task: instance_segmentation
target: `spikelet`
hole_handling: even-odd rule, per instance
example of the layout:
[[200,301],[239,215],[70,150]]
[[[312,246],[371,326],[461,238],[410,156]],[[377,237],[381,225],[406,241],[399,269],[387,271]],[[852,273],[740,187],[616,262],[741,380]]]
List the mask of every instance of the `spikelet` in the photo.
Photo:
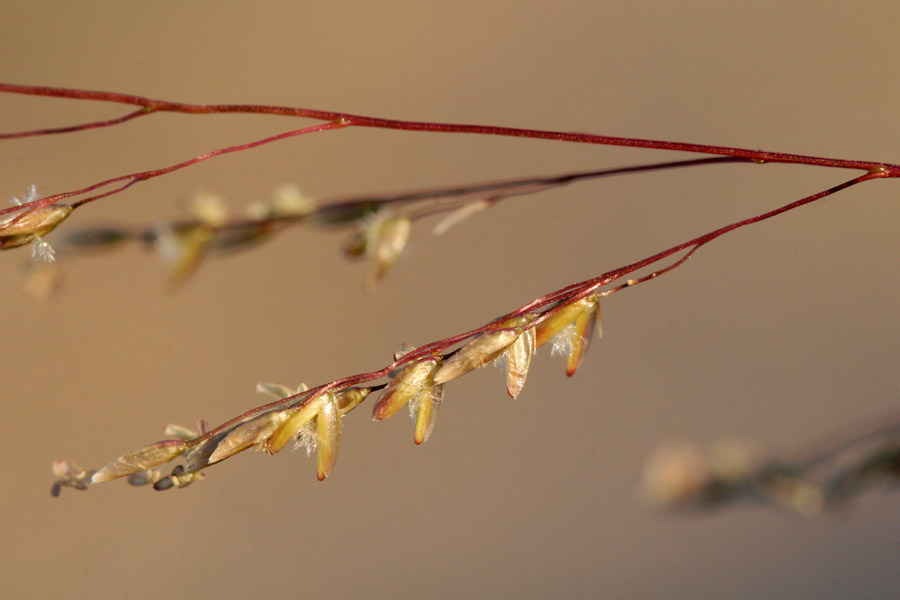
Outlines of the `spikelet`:
[[489,200],[481,199],[465,205],[453,211],[447,215],[433,227],[433,234],[437,236],[445,233],[451,228],[463,221],[467,219],[474,214],[489,208],[492,204]]
[[336,402],[333,392],[328,392],[314,398],[292,413],[267,441],[265,445],[266,450],[270,455],[278,452],[306,426],[315,419],[319,411],[327,404]]
[[341,416],[337,401],[333,394],[326,394],[316,417],[317,479],[322,482],[332,471],[336,461],[340,445],[341,425]]
[[505,328],[480,335],[460,348],[456,353],[446,360],[440,368],[434,373],[434,382],[437,386],[457,378],[471,371],[482,367],[494,359],[514,342],[520,334],[517,329]]
[[556,307],[547,312],[551,314],[536,326],[536,341],[537,347],[541,347],[575,320],[578,315],[585,310],[589,309],[593,306],[595,299],[592,297],[582,298],[576,302]]
[[276,383],[268,383],[258,382],[255,389],[257,393],[263,393],[278,399],[286,398],[303,392],[308,389],[306,385],[302,384],[296,389]]
[[524,386],[533,356],[536,350],[536,335],[534,327],[523,331],[515,341],[504,353],[506,360],[506,375],[508,395],[514,399],[518,397]]
[[209,457],[208,464],[216,463],[253,446],[262,444],[289,418],[290,413],[284,410],[265,413],[253,418],[239,425],[230,431],[217,445],[215,449]]
[[341,416],[345,415],[366,399],[373,390],[371,387],[353,387],[336,393],[335,396],[338,408]]
[[372,290],[394,266],[402,254],[408,242],[411,229],[411,221],[408,217],[379,213],[371,220],[365,231],[365,249],[371,264],[370,270],[366,283],[366,290]]
[[50,204],[52,205],[41,206],[22,212],[0,223],[0,249],[7,249],[22,246],[38,240],[42,236],[50,232],[69,216],[73,210],[71,206],[60,204]]
[[[339,391],[335,395],[341,415],[348,413],[362,402],[374,389],[370,387],[354,387]],[[298,395],[308,390],[307,384],[302,384],[295,389],[288,386],[275,383],[263,383],[261,382],[256,384],[256,392],[269,395],[278,399],[282,399]]]
[[580,365],[586,353],[595,327],[602,336],[602,327],[596,325],[600,319],[600,307],[598,295],[592,295],[567,305],[560,306],[552,310],[550,315],[535,327],[536,347],[540,347],[556,336],[561,335],[560,346],[566,348],[568,352],[566,370],[567,376],[572,376]]
[[411,408],[414,412],[415,422],[414,440],[415,444],[419,445],[427,441],[431,434],[435,425],[440,405],[443,399],[444,385],[436,385],[418,394],[414,400],[410,403]]
[[218,229],[226,223],[228,214],[223,199],[215,193],[202,192],[195,195],[187,205],[186,210],[197,220],[196,224],[174,228],[165,224],[158,229],[154,242],[156,252],[169,267],[168,280],[171,286],[176,287],[184,283],[196,270],[205,257]]
[[184,283],[196,270],[206,254],[208,247],[214,236],[214,230],[204,224],[200,224],[181,229],[177,232],[168,227],[163,227],[158,230],[154,242],[155,250],[167,267],[169,284],[174,287]]
[[304,217],[310,215],[316,211],[316,201],[311,197],[305,194],[292,184],[283,184],[274,190],[270,206],[271,215],[278,217]]
[[599,319],[599,302],[595,301],[594,306],[581,311],[575,319],[573,323],[574,324],[571,341],[571,349],[567,360],[566,369],[566,374],[571,377],[577,370],[581,364],[586,353],[592,337],[595,324]]
[[62,487],[70,487],[82,491],[86,490],[89,482],[95,471],[84,469],[66,460],[55,460],[52,469],[58,479],[53,484],[51,488],[51,495],[56,498],[60,494]]
[[165,440],[134,450],[119,457],[94,473],[91,479],[91,483],[98,483],[129,475],[155,467],[170,461],[183,453],[186,448],[185,442],[181,440]]
[[440,364],[439,358],[430,358],[410,364],[399,371],[392,379],[381,395],[373,410],[373,420],[385,420],[393,415],[418,395],[434,387],[434,374]]

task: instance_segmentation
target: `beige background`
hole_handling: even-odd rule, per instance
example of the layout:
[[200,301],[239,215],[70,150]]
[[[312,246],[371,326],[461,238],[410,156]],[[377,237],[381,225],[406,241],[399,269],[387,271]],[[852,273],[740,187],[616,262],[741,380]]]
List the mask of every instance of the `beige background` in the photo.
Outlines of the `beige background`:
[[[298,229],[253,252],[209,262],[180,293],[167,293],[157,258],[136,248],[64,263],[67,286],[60,298],[35,303],[14,282],[28,252],[8,252],[0,262],[3,352],[0,424],[3,511],[0,575],[6,597],[214,598],[261,597],[359,598],[572,597],[814,598],[889,597],[900,584],[900,495],[872,492],[843,514],[812,520],[747,506],[701,515],[659,514],[642,502],[637,483],[642,462],[656,446],[672,437],[707,443],[722,436],[750,437],[779,448],[896,406],[900,390],[896,182],[876,182],[719,240],[671,275],[611,298],[604,306],[606,336],[574,379],[564,377],[562,361],[541,352],[520,400],[507,399],[499,372],[489,368],[451,385],[433,438],[416,449],[408,420],[372,424],[364,407],[346,419],[343,449],[333,477],[317,484],[314,463],[300,453],[241,455],[208,472],[203,484],[162,494],[116,482],[52,500],[50,462],[63,456],[90,467],[159,437],[165,423],[220,422],[264,400],[252,391],[257,380],[313,384],[383,366],[402,342],[423,343],[469,329],[551,290],[614,268],[721,225],[775,207],[848,178],[848,173],[800,167],[735,165],[587,183],[502,205],[435,239],[427,222],[416,225],[409,254],[380,290],[362,294],[363,268],[340,257],[341,235]],[[7,2],[0,6],[0,81],[121,91],[186,101],[275,103],[402,118],[586,131],[898,162],[898,3],[796,2],[555,2],[354,3],[90,2]],[[663,153],[494,138],[356,130],[300,138],[221,159],[144,184],[75,213],[70,226],[175,218],[184,199],[201,188],[224,193],[236,211],[288,180],[323,199],[676,158]],[[43,193],[64,191],[291,128],[296,122],[259,116],[157,116],[113,129],[0,144],[1,193],[10,198],[34,182]],[[114,105],[0,97],[0,131],[59,125],[122,114]]]

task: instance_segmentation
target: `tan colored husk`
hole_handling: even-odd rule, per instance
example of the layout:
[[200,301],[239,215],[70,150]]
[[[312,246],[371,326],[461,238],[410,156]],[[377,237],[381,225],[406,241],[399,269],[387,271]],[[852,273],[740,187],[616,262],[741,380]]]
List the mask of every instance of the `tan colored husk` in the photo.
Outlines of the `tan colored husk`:
[[323,481],[333,470],[339,450],[341,430],[341,417],[335,396],[328,394],[325,398],[316,416],[317,479]]
[[69,216],[73,210],[71,206],[60,204],[53,204],[39,207],[17,214],[11,218],[0,223],[0,249],[13,248],[24,245],[51,231]]
[[290,413],[283,410],[262,414],[236,427],[220,441],[208,459],[208,464],[213,464],[267,440],[289,417]]
[[436,385],[445,383],[483,366],[495,358],[515,341],[521,333],[515,329],[501,329],[488,333],[482,334],[465,345],[445,362],[434,374],[434,381]]
[[135,450],[121,456],[96,472],[91,479],[91,483],[98,483],[129,475],[155,467],[170,461],[183,453],[186,449],[185,442],[181,440],[164,440]]
[[423,390],[434,385],[433,375],[441,362],[436,358],[429,358],[411,364],[401,369],[384,390],[373,409],[373,420],[384,420],[392,416]]
[[348,413],[361,403],[372,392],[372,388],[366,387],[354,387],[342,391],[335,394],[336,399],[339,411],[342,416]]
[[523,389],[530,366],[531,360],[536,350],[536,334],[534,328],[529,328],[523,332],[505,352],[506,362],[507,391],[511,398],[517,398]]

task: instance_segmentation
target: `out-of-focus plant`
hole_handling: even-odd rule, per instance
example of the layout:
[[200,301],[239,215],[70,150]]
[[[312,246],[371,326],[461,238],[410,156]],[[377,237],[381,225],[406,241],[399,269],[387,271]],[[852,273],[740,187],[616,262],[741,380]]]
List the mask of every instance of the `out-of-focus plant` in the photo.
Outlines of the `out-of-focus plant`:
[[780,452],[766,451],[757,443],[734,440],[721,440],[705,451],[692,444],[672,443],[657,450],[647,463],[644,474],[645,491],[652,502],[665,508],[698,509],[722,506],[744,501],[783,508],[807,515],[816,515],[827,509],[843,506],[854,496],[879,482],[895,485],[900,477],[900,414],[891,414],[875,420],[844,428],[826,435],[819,440]]

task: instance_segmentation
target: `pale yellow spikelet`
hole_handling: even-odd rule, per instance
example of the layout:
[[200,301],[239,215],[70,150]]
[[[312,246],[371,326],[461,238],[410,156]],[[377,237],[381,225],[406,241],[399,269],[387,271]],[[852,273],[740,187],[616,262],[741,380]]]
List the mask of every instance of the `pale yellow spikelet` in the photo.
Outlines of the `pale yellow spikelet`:
[[91,483],[100,483],[149,469],[170,461],[183,453],[186,448],[185,442],[181,440],[165,440],[139,448],[123,455],[94,473],[91,479]]
[[239,425],[227,434],[218,444],[208,459],[209,464],[216,463],[251,447],[264,444],[268,439],[289,418],[290,413],[284,410],[280,410],[262,414]]
[[326,394],[316,417],[317,478],[322,482],[332,471],[336,461],[340,445],[341,427],[341,417],[338,404],[333,394]]
[[430,358],[410,364],[399,371],[392,379],[381,395],[373,410],[373,419],[378,420],[384,420],[392,416],[422,391],[434,386],[434,374],[440,363],[439,358]]
[[311,400],[291,414],[289,417],[273,435],[269,439],[265,444],[265,448],[268,453],[273,454],[278,452],[292,439],[296,436],[305,425],[314,419],[322,406],[326,401],[327,394],[323,394]]
[[473,370],[480,368],[494,359],[515,341],[521,333],[515,329],[506,328],[482,334],[463,346],[442,365],[434,374],[434,384],[442,384],[457,378]]
[[444,385],[438,385],[422,392],[412,401],[415,406],[415,422],[414,441],[418,446],[428,440],[434,428],[442,399],[443,401]]
[[536,335],[534,327],[525,330],[505,352],[506,366],[507,392],[511,398],[517,398],[523,389],[533,356],[536,350]]

